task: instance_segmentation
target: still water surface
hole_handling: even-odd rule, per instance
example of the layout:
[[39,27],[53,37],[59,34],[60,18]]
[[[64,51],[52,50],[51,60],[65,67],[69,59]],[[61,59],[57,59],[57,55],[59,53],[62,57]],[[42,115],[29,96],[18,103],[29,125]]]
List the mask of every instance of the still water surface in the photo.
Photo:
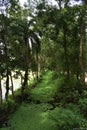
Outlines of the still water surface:
[[[13,86],[14,86],[14,91],[21,87],[21,78],[19,77],[17,79],[13,78]],[[6,88],[6,78],[3,79],[3,80],[1,81],[1,84],[2,84],[2,97],[4,99],[5,98],[5,92],[6,92],[6,89],[5,88]],[[35,74],[34,75],[32,75],[32,72],[29,73],[29,78],[30,80],[33,79],[35,77]],[[11,87],[11,81],[9,80],[9,87]],[[9,94],[11,94],[11,90],[9,90]],[[21,73],[24,75],[24,72]],[[11,74],[14,75],[14,73]],[[34,76],[34,77],[33,76]]]
[[[14,90],[18,89],[19,87],[20,89],[21,83],[21,79],[19,78],[17,79],[13,79]],[[6,90],[5,87],[6,89],[5,84],[6,80],[5,77],[2,81],[2,98],[4,99],[5,98],[5,94]],[[11,82],[10,80],[9,85],[11,88]],[[11,94],[11,90],[10,89],[9,94]]]

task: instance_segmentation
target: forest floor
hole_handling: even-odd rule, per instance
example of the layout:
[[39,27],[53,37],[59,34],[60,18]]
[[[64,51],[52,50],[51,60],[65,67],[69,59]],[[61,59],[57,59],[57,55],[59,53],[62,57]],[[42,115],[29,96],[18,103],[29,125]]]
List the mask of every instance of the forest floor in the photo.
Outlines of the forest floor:
[[47,102],[51,101],[54,94],[56,90],[55,90],[51,81],[50,80],[51,76],[52,76],[50,72],[48,75],[43,77],[43,81],[41,83],[40,82],[38,86],[31,90],[31,97],[32,101],[28,103],[24,102],[21,105],[17,110],[16,112],[12,114],[9,118],[8,125],[8,127],[4,128],[0,128],[0,130],[56,130],[56,126],[57,128],[55,121],[54,122],[51,118],[50,120],[50,113],[52,112],[51,109],[53,109],[53,106]]
[[46,110],[51,107],[49,104],[35,104],[33,103],[29,104],[23,103],[20,107],[10,118],[9,123],[8,121],[9,125],[7,128],[4,128],[0,129],[1,130],[56,130],[56,123],[52,121],[49,117],[50,115],[50,111]]
[[[0,129],[1,130],[73,130],[73,128],[78,128],[81,124],[82,129],[84,124],[84,128],[85,126],[85,122],[87,123],[85,120],[85,119],[82,114],[79,113],[79,110],[76,104],[72,104],[72,103],[68,105],[68,103],[66,108],[63,108],[61,105],[63,104],[56,104],[55,108],[52,103],[53,103],[55,93],[56,93],[61,80],[62,83],[62,79],[60,77],[60,80],[56,78],[54,74],[51,73],[53,72],[48,72],[50,73],[47,73],[37,85],[35,88],[31,89],[31,92],[29,92],[30,98],[31,98],[31,102],[26,102],[23,101],[22,103],[17,110],[13,114],[9,116],[8,124],[7,127],[1,128]],[[84,123],[82,126],[81,122],[83,122],[84,120]],[[29,90],[30,91],[30,87]],[[73,96],[72,94],[71,96]],[[65,95],[65,92],[64,93]]]

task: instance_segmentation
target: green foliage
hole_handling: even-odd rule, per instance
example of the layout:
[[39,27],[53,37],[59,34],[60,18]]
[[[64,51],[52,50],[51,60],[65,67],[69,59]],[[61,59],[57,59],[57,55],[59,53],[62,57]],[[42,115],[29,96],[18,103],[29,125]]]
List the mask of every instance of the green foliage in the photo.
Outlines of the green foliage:
[[56,130],[55,128],[55,124],[52,120],[48,119],[48,112],[45,111],[50,108],[51,108],[51,106],[47,104],[42,104],[38,105],[32,104],[22,104],[22,105],[13,116],[12,115],[9,121],[9,125],[12,127],[9,129],[13,129],[12,128],[16,130]]
[[29,103],[30,101],[31,103],[30,94],[30,90],[31,89],[27,88],[23,91],[22,95],[21,93],[19,99],[20,103],[25,102]]
[[38,82],[38,83],[37,87],[36,87],[30,91],[30,95],[31,99],[37,101],[39,100],[41,102],[45,102],[54,101],[61,105],[65,105],[67,103],[77,103],[84,88],[83,87],[79,79],[78,81],[77,79],[74,75],[74,78],[72,75],[70,79],[68,79],[66,75],[60,74],[59,75],[57,74],[53,71],[47,71],[42,77],[41,82]]
[[29,88],[33,87],[32,88],[36,86],[37,83],[37,79],[34,79],[29,81],[29,86],[28,84]]
[[[22,103],[22,104],[19,108],[15,113],[16,114],[11,115],[10,118],[9,123],[8,121],[9,128],[7,128],[8,129],[11,130],[9,129],[20,130],[72,130],[74,128],[86,128],[87,126],[87,122],[83,117],[82,115],[77,112],[73,110],[67,109],[65,107],[65,109],[61,107],[59,109],[58,107],[53,110],[49,110],[52,109],[52,106],[48,104],[44,103],[38,104],[39,105],[31,103],[29,104]],[[3,127],[3,130],[5,130],[6,128],[4,129]],[[75,107],[74,105],[73,107]]]
[[17,89],[14,93],[14,99],[16,103],[20,104],[22,102],[21,89],[20,87],[19,89]]
[[78,103],[81,113],[84,114],[85,117],[87,117],[87,91],[84,91],[81,98],[80,98]]
[[8,99],[7,103],[5,100],[3,103],[1,109],[3,109],[5,111],[12,112],[14,109],[15,105],[16,105],[14,100],[12,99]]
[[50,113],[49,117],[51,117],[49,118],[56,122],[57,130],[71,130],[75,128],[86,128],[87,126],[87,121],[82,117],[84,116],[77,114],[79,113],[76,113],[73,111],[67,109],[61,108],[57,108],[55,109],[51,112]]
[[75,113],[79,113],[80,112],[79,107],[78,105],[73,103],[68,103],[70,104],[66,104],[65,108],[74,112]]
[[55,95],[56,100],[61,101],[61,104],[71,103],[69,102],[73,103],[71,102],[77,103],[79,99],[80,95],[81,91],[82,93],[83,88],[80,82],[81,81],[78,81],[75,77],[71,77],[69,80],[67,77],[68,76],[60,75],[59,74],[59,78],[57,80],[57,84],[58,88],[57,86],[56,97]]
[[[68,81],[66,76],[56,74],[54,71],[47,71],[42,77],[39,81],[34,80],[36,81],[31,82],[29,87],[24,91],[23,95],[21,95],[20,99],[24,99],[23,98],[26,100],[29,96],[32,100],[31,103],[23,103],[23,101],[21,105],[14,114],[10,116],[8,124],[9,128],[7,129],[22,130],[71,130],[74,128],[86,128],[87,126],[87,122],[85,118],[82,116],[83,112],[86,112],[87,106],[86,108],[87,105],[81,97],[80,101],[79,99],[79,95],[78,90],[79,84],[74,76],[72,79]],[[54,107],[46,102],[54,101],[54,97],[56,96],[61,99],[58,103],[65,106],[65,108],[61,107],[56,107],[54,110]],[[87,93],[85,90],[84,93],[83,92],[82,97],[86,99],[87,95]],[[16,92],[16,96],[20,95],[20,90],[19,90],[17,91]],[[9,101],[8,105],[11,107],[12,101]],[[79,100],[79,101],[79,105],[75,104],[78,100]],[[34,86],[32,90],[32,86],[34,83],[35,87]],[[34,104],[38,102],[37,101],[41,104]],[[81,101],[81,100],[84,102],[83,104]],[[76,91],[77,93],[77,94],[75,93]],[[40,103],[40,102],[44,102],[42,103]],[[73,103],[71,102],[74,102],[74,105]],[[83,109],[80,108],[82,108],[83,106]]]
[[83,98],[79,100],[79,107],[81,111],[81,113],[83,113],[86,117],[87,115],[87,98]]
[[16,109],[18,106],[18,105],[13,99],[9,98],[8,102],[5,102],[5,100],[0,108],[0,127],[5,126],[5,122],[6,124],[9,117],[9,115],[13,113]]
[[57,89],[56,80],[57,74],[56,76],[55,72],[51,71],[50,71],[46,72],[47,73],[43,76],[42,77],[41,83],[40,81],[37,86],[37,87],[31,90],[30,95],[31,99],[37,101],[39,100],[41,102],[45,102],[52,101]]
[[[87,92],[85,91],[81,98],[81,94],[83,91],[83,85],[81,81],[80,81],[84,72],[82,72],[86,70],[86,47],[87,49],[86,40],[86,28],[85,24],[87,23],[86,18],[86,8],[82,5],[78,7],[77,6],[71,7],[68,4],[69,0],[68,1],[64,0],[61,2],[61,0],[59,2],[60,10],[55,7],[47,5],[44,0],[42,2],[38,1],[36,12],[30,12],[30,9],[26,8],[21,8],[19,4],[18,0],[10,0],[10,6],[7,10],[5,15],[0,14],[0,64],[1,66],[0,71],[0,75],[2,78],[7,75],[7,79],[10,75],[10,71],[16,70],[20,70],[25,71],[24,83],[23,87],[27,86],[28,74],[28,70],[37,71],[41,70],[42,71],[48,69],[54,71],[48,71],[43,75],[41,80],[36,80],[30,83],[29,87],[27,87],[21,95],[21,89],[15,92],[13,101],[11,98],[6,102],[5,101],[0,109],[0,114],[5,116],[14,111],[17,105],[30,98],[34,103],[44,103],[39,105],[33,104],[22,104],[18,111],[11,117],[9,123],[11,127],[8,129],[23,130],[57,130],[55,129],[64,130],[70,130],[77,127],[77,128],[86,127],[86,122],[82,115],[78,114],[77,111],[79,111],[85,115],[87,115]],[[61,108],[56,108],[51,111],[48,109],[53,109],[53,106],[46,104],[48,102],[56,104],[60,106],[63,106],[67,109]],[[6,89],[9,89],[9,85],[8,80],[7,81]],[[65,6],[62,8],[62,2]],[[83,44],[80,47],[80,41]],[[78,107],[74,106],[78,103]],[[32,16],[31,20],[28,19]],[[82,54],[80,55],[80,50]],[[81,58],[81,62],[80,60],[79,56]],[[29,14],[32,13],[32,15]],[[75,103],[73,104],[69,103]]]

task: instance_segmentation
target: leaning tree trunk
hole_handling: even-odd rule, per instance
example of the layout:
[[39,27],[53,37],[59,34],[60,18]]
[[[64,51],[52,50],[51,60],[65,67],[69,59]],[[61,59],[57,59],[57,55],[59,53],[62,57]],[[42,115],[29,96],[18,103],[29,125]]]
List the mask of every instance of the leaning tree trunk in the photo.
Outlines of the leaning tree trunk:
[[1,76],[0,78],[0,107],[2,104],[2,91],[1,80]]

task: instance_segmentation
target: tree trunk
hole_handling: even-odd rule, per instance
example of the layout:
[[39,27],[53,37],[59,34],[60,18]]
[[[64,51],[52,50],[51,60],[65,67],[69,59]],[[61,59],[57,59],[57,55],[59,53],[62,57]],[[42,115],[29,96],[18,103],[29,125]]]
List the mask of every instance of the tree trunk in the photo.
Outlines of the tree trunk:
[[67,49],[67,45],[66,32],[67,32],[65,28],[63,29],[64,31],[64,52],[65,60],[64,58],[65,62],[65,70],[67,74],[68,80],[70,78],[69,65],[68,60]]
[[21,87],[23,83],[23,76],[21,72],[20,73],[21,83]]
[[25,69],[24,80],[22,88],[22,94],[27,85],[28,79],[28,70],[30,57],[30,49],[28,41],[28,37],[26,33],[24,37],[25,47],[25,55],[24,56],[25,60],[24,58],[25,62],[24,60],[25,64]]
[[24,76],[24,81],[22,87],[22,94],[27,85],[28,79],[28,68],[26,68]]
[[5,56],[6,68],[6,72],[7,70],[6,75],[6,92],[5,97],[6,101],[8,101],[8,97],[9,89],[9,75],[8,62],[9,58],[8,60],[7,47],[7,45],[5,40],[5,36],[4,38],[3,41],[4,39],[5,49]]
[[7,68],[6,79],[6,90],[5,97],[7,103],[8,100],[9,88],[9,72]]
[[0,107],[2,104],[2,91],[1,80],[1,76],[0,78]]
[[83,63],[83,55],[82,57],[83,53],[83,23],[81,23],[80,32],[80,47],[79,60],[81,70],[82,74],[82,79],[84,86],[85,84],[85,75]]
[[[6,101],[8,101],[8,97],[9,89],[9,74],[8,63],[9,61],[7,49],[7,40],[3,32],[2,37],[2,38],[4,45],[5,59],[6,69],[5,67],[6,71],[6,90],[5,97]],[[5,25],[3,25],[5,30],[6,32],[6,28]]]
[[61,9],[61,0],[57,0],[57,4],[58,4],[60,11]]
[[12,75],[11,71],[10,73],[11,85],[12,96],[14,99],[14,88],[12,76]]
[[38,52],[37,51],[36,55],[37,67],[36,77],[38,81],[39,71],[39,64],[38,60],[39,60],[38,56]]

